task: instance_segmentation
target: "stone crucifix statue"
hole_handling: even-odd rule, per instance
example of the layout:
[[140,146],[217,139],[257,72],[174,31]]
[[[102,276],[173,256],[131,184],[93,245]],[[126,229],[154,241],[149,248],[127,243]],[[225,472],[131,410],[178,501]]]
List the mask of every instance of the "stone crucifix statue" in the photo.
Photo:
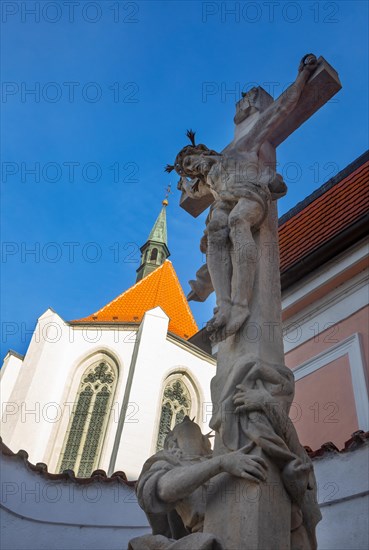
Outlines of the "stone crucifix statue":
[[[174,548],[195,550],[199,548],[233,550],[317,550],[315,528],[321,517],[316,498],[316,485],[312,464],[288,415],[294,396],[294,375],[285,365],[283,349],[276,199],[286,193],[286,186],[276,169],[276,147],[335,94],[341,87],[337,73],[323,58],[308,54],[302,59],[295,82],[275,101],[261,87],[252,90],[236,104],[235,138],[220,154],[196,142],[194,132],[188,131],[191,144],[183,148],[167,171],[175,170],[180,176],[179,186],[182,190],[181,206],[195,216],[211,205],[201,249],[206,252],[207,262],[198,272],[189,297],[203,302],[214,288],[216,295],[216,309],[207,327],[214,342],[218,342],[216,375],[210,382],[213,408],[210,427],[216,432],[213,453],[187,453],[194,446],[178,433],[185,428],[176,428],[176,447],[168,448],[169,454],[150,457],[138,482],[139,501],[147,513],[175,509],[185,525],[187,535],[169,536],[175,539],[184,536]],[[157,540],[155,548],[171,548],[172,542]],[[205,536],[193,541],[186,536],[201,531]],[[141,541],[133,549],[144,550],[152,547]],[[200,514],[196,495],[201,488],[202,499]],[[169,535],[159,529],[154,534]],[[152,493],[154,502],[148,501]],[[198,523],[191,521],[196,515]]]
[[257,261],[260,253],[254,239],[254,235],[268,214],[271,202],[285,195],[288,187],[275,169],[273,159],[269,160],[263,148],[276,130],[288,117],[298,104],[307,81],[318,66],[317,57],[308,53],[301,61],[296,80],[280,97],[265,108],[265,97],[258,97],[261,89],[253,88],[245,97],[249,104],[249,111],[258,107],[264,101],[263,110],[251,128],[222,152],[218,153],[202,144],[196,145],[194,131],[186,132],[192,143],[178,153],[173,166],[167,165],[166,172],[174,170],[181,176],[179,187],[187,196],[197,200],[210,193],[214,200],[211,207],[204,236],[201,243],[201,251],[206,252],[207,264],[198,271],[196,281],[190,281],[192,289],[188,299],[203,301],[214,288],[216,295],[216,306],[213,317],[206,325],[213,341],[220,341],[237,332],[249,316]]

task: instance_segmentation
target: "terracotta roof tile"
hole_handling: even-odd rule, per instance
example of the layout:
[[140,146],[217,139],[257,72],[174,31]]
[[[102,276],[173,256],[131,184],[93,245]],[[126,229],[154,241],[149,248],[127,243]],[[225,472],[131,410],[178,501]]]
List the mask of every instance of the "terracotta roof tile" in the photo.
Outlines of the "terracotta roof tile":
[[280,265],[282,273],[346,229],[368,213],[369,209],[369,161],[366,161],[345,177],[333,185],[286,220],[282,222],[279,228],[280,260]]
[[322,444],[320,448],[313,451],[310,447],[304,446],[309,456],[313,459],[322,457],[327,454],[334,453],[342,453],[351,452],[364,445],[369,445],[369,432],[364,432],[363,430],[359,430],[354,432],[349,440],[346,441],[343,449],[339,450],[333,442],[327,442]]
[[187,340],[199,330],[171,262],[167,259],[162,265],[96,312],[86,317],[71,322],[74,323],[124,322],[139,323],[143,318],[145,312],[155,307],[160,306],[170,319],[169,324],[169,331]]
[[135,487],[135,481],[128,481],[125,473],[121,471],[114,472],[109,478],[105,471],[100,469],[94,471],[89,477],[81,478],[76,477],[73,470],[66,470],[61,473],[50,473],[46,464],[42,463],[33,464],[28,461],[28,453],[24,450],[20,450],[16,453],[12,452],[4,443],[0,436],[0,452],[5,456],[20,459],[28,469],[44,477],[50,481],[60,481],[73,482],[82,485],[87,485],[96,481],[101,482],[112,483],[117,482],[131,487]]

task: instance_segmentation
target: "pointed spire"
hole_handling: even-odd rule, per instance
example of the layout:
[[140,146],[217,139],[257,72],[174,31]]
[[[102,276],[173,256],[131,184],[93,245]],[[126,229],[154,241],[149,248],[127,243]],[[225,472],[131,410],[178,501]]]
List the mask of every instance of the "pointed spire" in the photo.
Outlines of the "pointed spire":
[[140,249],[141,251],[141,264],[137,270],[137,274],[136,283],[158,267],[163,264],[170,254],[167,244],[167,234],[166,211],[168,204],[167,198],[170,192],[170,185],[166,191],[166,196],[162,203],[162,208],[157,218],[146,242]]
[[162,204],[163,204],[162,208],[150,233],[148,239],[153,241],[167,245],[167,235],[166,212],[166,208],[168,204],[168,200],[163,200]]

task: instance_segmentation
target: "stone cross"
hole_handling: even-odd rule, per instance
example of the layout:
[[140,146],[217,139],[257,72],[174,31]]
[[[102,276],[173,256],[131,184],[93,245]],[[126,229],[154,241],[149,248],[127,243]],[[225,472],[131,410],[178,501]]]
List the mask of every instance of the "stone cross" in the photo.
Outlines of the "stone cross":
[[[269,140],[271,156],[275,155],[275,149],[290,135],[333,97],[342,88],[337,72],[321,55],[318,59],[318,66],[316,70],[311,76],[304,89],[298,105],[275,131]],[[235,126],[235,133],[234,140],[222,152],[226,152],[228,148],[232,146],[251,129],[257,120],[257,112],[263,111],[273,100],[272,96],[262,88],[258,87],[261,92],[258,105],[251,107],[246,97],[242,98],[236,105],[236,114],[234,118]],[[193,216],[197,217],[213,203],[214,197],[210,192],[199,199],[190,198],[183,190],[179,205]]]
[[[291,550],[291,531],[296,533],[293,491],[286,490],[287,466],[283,483],[280,463],[284,461],[283,452],[287,456],[290,449],[307,463],[293,427],[288,420],[288,411],[293,398],[293,381],[284,365],[284,355],[282,335],[277,213],[276,201],[273,201],[264,220],[254,237],[259,253],[255,276],[249,317],[237,333],[219,343],[216,375],[211,383],[213,414],[210,425],[216,432],[214,454],[219,456],[254,444],[253,454],[259,454],[268,464],[267,482],[258,484],[224,473],[211,480],[207,490],[204,532],[211,533],[221,541],[225,549],[270,550]],[[316,69],[307,82],[296,107],[273,132],[262,146],[259,154],[264,162],[275,169],[276,163],[276,148],[281,143],[342,88],[336,72],[321,56]],[[226,155],[254,126],[262,112],[273,102],[273,98],[260,87],[255,104],[246,96],[237,103],[236,108],[234,140],[221,153]],[[263,382],[263,391],[274,397],[275,410],[265,415],[265,399],[259,410],[251,409],[243,415],[238,413],[234,400],[238,385],[257,399],[261,399],[260,378]],[[297,534],[292,546],[305,550],[314,548],[314,528],[319,518],[313,504],[294,496],[305,516],[307,535]],[[210,192],[199,199],[191,198],[183,193],[180,205],[195,218],[213,202],[213,196]],[[276,394],[275,387],[285,387],[285,395]],[[298,487],[300,477],[298,472],[294,484]],[[284,449],[284,441],[289,442]]]

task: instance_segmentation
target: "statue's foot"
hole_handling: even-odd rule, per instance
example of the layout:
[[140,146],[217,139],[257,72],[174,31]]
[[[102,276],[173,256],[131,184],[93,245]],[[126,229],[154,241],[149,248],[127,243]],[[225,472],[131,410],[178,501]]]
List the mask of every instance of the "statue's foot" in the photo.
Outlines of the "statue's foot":
[[240,329],[247,319],[249,317],[250,313],[248,306],[239,304],[233,304],[231,310],[228,322],[227,321],[226,330],[227,336],[234,334]]
[[224,302],[219,306],[214,309],[214,315],[211,320],[207,323],[206,328],[207,331],[212,333],[211,340],[215,333],[222,330],[226,325],[230,315],[231,309],[231,302]]
[[284,468],[282,472],[283,481],[286,488],[291,497],[295,502],[300,503],[308,487],[309,475],[312,469],[312,465],[308,463],[303,463],[298,457],[287,464]]
[[230,304],[226,311],[226,315],[217,316],[217,308],[214,311],[216,314],[207,324],[207,330],[211,332],[210,340],[214,342],[219,342],[224,340],[238,331],[250,315],[248,307],[244,305],[234,304]]
[[211,332],[211,335],[209,336],[210,340],[214,343],[217,343],[222,341],[226,339],[228,335],[226,333],[226,327],[224,324],[223,326]]

